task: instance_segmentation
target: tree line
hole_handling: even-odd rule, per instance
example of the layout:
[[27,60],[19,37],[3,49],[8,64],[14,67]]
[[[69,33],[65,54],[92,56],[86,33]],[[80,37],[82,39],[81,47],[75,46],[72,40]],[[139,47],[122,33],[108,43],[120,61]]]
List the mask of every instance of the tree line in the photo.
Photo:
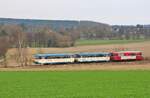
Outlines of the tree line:
[[113,38],[120,39],[127,39],[125,40],[134,39],[132,40],[137,39],[149,39],[150,37],[150,27],[148,27],[144,25],[129,26],[127,26],[121,25],[123,26],[119,25],[114,25],[116,26],[112,26],[112,28]]
[[32,29],[32,33],[30,29],[29,33],[28,30],[29,28],[24,27],[26,26],[20,25],[16,25],[12,24],[14,25],[0,25],[0,63],[2,62],[5,67],[7,67],[7,53],[8,49],[13,48],[15,48],[17,52],[15,55],[16,62],[17,62],[19,66],[22,66],[29,65],[27,64],[29,60],[28,55],[28,48],[30,47],[34,47],[38,48],[43,47],[67,47],[74,46],[76,39],[77,41],[77,37],[76,35],[72,35],[76,33],[75,31],[71,31],[75,33],[69,33],[70,30],[69,29],[67,30],[62,29],[58,32],[51,30],[49,27],[45,26],[38,26],[30,28],[31,29]]

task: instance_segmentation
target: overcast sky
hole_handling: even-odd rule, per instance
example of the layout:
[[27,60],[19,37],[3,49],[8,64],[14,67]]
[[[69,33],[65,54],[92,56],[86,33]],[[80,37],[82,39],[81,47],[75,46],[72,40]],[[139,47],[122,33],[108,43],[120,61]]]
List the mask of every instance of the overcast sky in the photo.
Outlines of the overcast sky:
[[0,0],[0,17],[13,18],[22,18],[27,19],[25,18],[41,19],[60,20],[90,20],[111,24],[134,24],[132,25],[139,24],[150,24],[150,0]]

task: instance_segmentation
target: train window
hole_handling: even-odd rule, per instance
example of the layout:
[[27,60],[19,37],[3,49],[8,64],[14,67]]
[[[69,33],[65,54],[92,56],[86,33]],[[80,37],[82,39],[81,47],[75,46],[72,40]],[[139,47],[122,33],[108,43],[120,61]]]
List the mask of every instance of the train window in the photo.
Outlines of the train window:
[[47,57],[44,59],[52,59],[54,57]]
[[109,54],[102,54],[104,55],[99,55],[99,57],[107,57],[111,55]]
[[142,55],[142,53],[138,53],[135,55]]
[[111,56],[118,56],[118,54],[116,53],[112,53]]
[[76,53],[75,57],[80,58],[81,58],[81,56],[77,54]]
[[[92,57],[106,57],[111,55],[107,54],[96,54],[98,55],[93,55],[83,56],[81,56],[85,58]],[[75,56],[78,57],[82,57],[80,56]]]
[[40,56],[36,57],[34,58],[36,59],[42,59],[42,57]]
[[136,56],[136,54],[134,53],[129,54],[132,56]]
[[51,57],[51,59],[60,59],[62,57]]
[[125,56],[124,53],[120,53],[119,56]]
[[71,56],[62,56],[64,57],[58,56],[51,56],[44,58],[47,59],[58,59],[67,58],[71,58]]
[[65,57],[60,57],[63,58],[71,58],[71,56],[63,56]]
[[130,56],[132,54],[130,53],[124,53],[124,56]]
[[93,56],[80,56],[83,58],[88,58]]
[[103,57],[105,56],[100,54],[95,57]]
[[97,57],[93,55],[94,56],[90,55],[92,56],[86,56],[89,57]]
[[96,55],[89,55],[91,56],[86,56],[89,57],[99,57]]
[[80,56],[83,58],[89,57],[87,56]]

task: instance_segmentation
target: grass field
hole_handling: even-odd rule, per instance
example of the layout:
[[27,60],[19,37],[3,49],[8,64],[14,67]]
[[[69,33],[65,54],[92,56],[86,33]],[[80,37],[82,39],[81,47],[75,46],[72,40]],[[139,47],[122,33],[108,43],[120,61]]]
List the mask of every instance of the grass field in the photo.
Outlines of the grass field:
[[75,71],[66,71],[62,72],[0,72],[0,98],[150,98],[150,71]]
[[76,46],[89,45],[102,45],[115,44],[123,44],[132,43],[143,42],[147,40],[142,39],[140,40],[79,40],[76,42]]

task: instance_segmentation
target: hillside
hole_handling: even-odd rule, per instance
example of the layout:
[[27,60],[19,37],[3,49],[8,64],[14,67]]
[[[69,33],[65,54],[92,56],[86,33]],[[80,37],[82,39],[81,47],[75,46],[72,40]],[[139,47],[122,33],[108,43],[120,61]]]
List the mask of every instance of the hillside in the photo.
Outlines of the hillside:
[[149,39],[150,37],[150,25],[135,25],[137,26],[131,25],[112,25],[112,26],[108,24],[97,22],[92,21],[88,21],[64,20],[48,20],[28,19],[20,19],[4,18],[0,18],[0,35],[2,36],[10,35],[18,30],[17,28],[20,28],[21,32],[27,33],[24,35],[27,37],[26,40],[28,46],[33,47],[67,47],[74,46],[78,39],[79,40],[137,40]]
[[100,25],[105,26],[106,26],[106,24],[90,21],[83,21],[67,20],[46,20],[30,19],[21,19],[5,18],[0,18],[0,24],[7,24],[5,25],[12,24],[22,25],[29,26],[47,26],[54,30],[59,30],[57,29],[63,28],[67,29],[79,27],[79,25],[84,26],[90,26],[92,27]]

